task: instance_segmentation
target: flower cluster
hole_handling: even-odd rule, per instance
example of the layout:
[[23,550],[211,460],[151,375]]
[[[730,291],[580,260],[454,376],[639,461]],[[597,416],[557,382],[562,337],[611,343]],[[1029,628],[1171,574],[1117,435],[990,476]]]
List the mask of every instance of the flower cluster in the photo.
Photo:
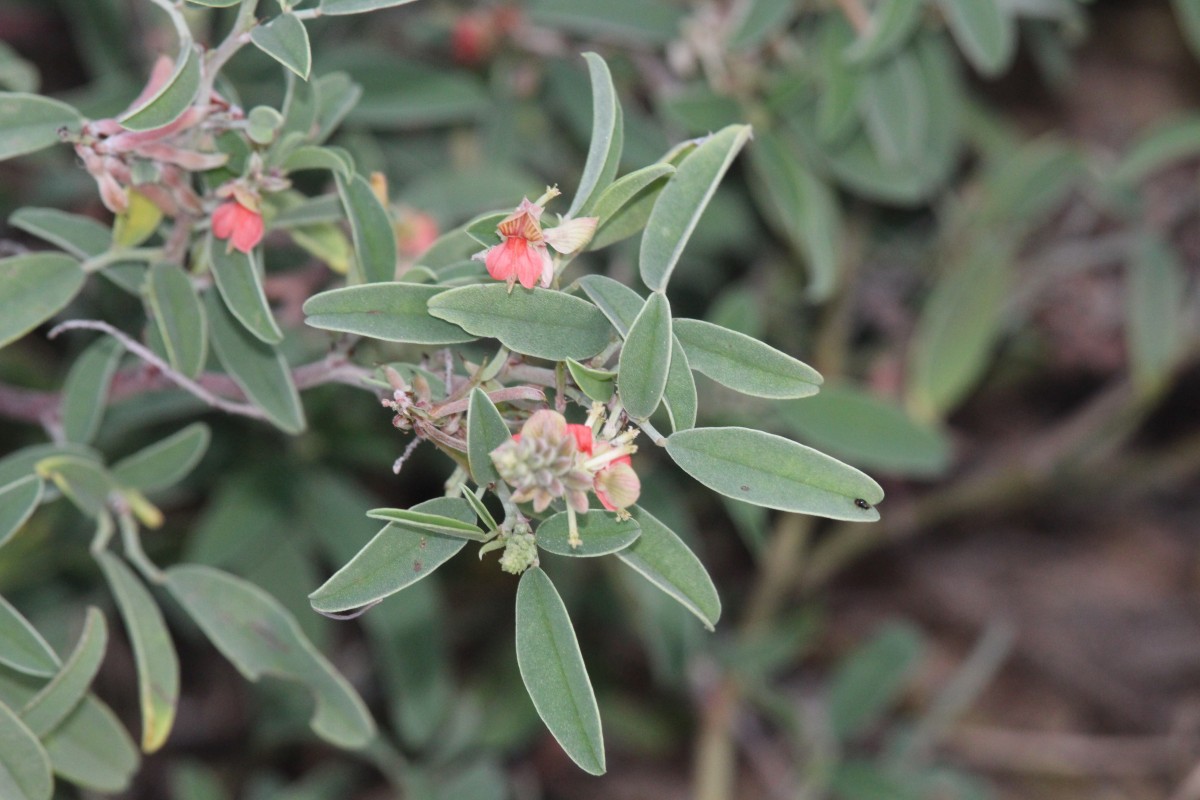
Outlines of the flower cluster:
[[544,204],[558,194],[557,189],[549,189],[537,203],[524,199],[513,213],[500,222],[496,230],[501,242],[474,256],[475,260],[483,260],[492,279],[507,281],[510,292],[517,281],[528,290],[539,284],[544,288],[550,286],[555,274],[554,262],[549,253],[549,247],[563,255],[569,255],[582,249],[592,238],[599,220],[594,217],[583,217],[561,221],[556,227],[544,230],[540,222]]

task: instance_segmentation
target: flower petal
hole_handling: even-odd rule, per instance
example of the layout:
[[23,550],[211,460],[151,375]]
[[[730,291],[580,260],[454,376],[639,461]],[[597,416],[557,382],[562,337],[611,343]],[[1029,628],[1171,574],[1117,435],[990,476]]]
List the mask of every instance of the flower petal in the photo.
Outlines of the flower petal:
[[593,238],[598,222],[598,217],[583,217],[564,221],[554,228],[544,231],[543,236],[546,242],[558,252],[562,254],[571,254],[581,249]]
[[610,511],[627,508],[637,502],[640,492],[640,480],[629,464],[616,462],[597,473],[595,480],[595,491],[603,506]]

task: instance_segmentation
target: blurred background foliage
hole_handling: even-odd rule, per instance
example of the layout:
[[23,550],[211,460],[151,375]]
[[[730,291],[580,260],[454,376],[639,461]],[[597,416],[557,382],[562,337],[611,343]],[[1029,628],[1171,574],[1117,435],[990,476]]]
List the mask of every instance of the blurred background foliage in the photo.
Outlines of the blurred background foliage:
[[[310,430],[290,439],[264,425],[205,413],[215,432],[210,452],[188,481],[157,499],[168,521],[146,544],[164,564],[180,558],[241,573],[279,598],[368,699],[395,745],[352,756],[313,742],[302,697],[280,685],[246,686],[187,625],[171,619],[186,664],[178,727],[165,750],[148,760],[128,796],[204,800],[228,797],[592,798],[1200,798],[1198,546],[1197,314],[1200,4],[1157,0],[732,0],[725,2],[536,0],[507,4],[421,2],[387,12],[311,22],[316,75],[362,93],[335,142],[387,177],[402,242],[425,213],[445,232],[483,211],[506,207],[580,174],[592,120],[583,50],[606,57],[625,106],[623,173],[657,160],[675,144],[740,120],[754,124],[755,138],[719,190],[687,250],[671,300],[678,312],[750,333],[814,364],[828,379],[820,396],[766,406],[703,381],[702,425],[748,424],[794,437],[873,473],[889,490],[881,524],[859,527],[768,512],[687,489],[664,460],[643,448],[644,505],[688,539],[712,571],[727,610],[715,636],[638,580],[575,559],[552,567],[580,633],[606,723],[611,772],[599,780],[578,773],[541,727],[515,673],[509,575],[461,558],[354,622],[332,622],[311,612],[305,596],[375,532],[364,508],[408,505],[440,493],[449,465],[420,450],[397,479],[389,468],[405,443],[371,398],[336,386],[305,392]],[[94,118],[119,112],[140,89],[155,53],[170,50],[170,32],[151,4],[134,0],[1,0],[0,86],[61,96]],[[110,603],[85,549],[88,524],[59,503],[0,551],[0,593],[15,600],[61,652],[74,637],[86,603]],[[105,216],[89,178],[64,147],[0,165],[0,219],[24,205]],[[166,434],[205,409],[183,394],[165,392],[122,399],[109,407],[97,446],[115,460]],[[57,391],[81,343],[31,338],[0,353],[4,383]],[[300,301],[329,281],[329,270],[303,249],[267,248],[279,318],[298,323]],[[247,48],[231,64],[228,91],[248,107],[281,104],[285,89],[274,62]],[[135,725],[136,692],[127,645],[117,634],[96,690]],[[138,315],[136,300],[97,282],[67,314],[117,320]],[[637,239],[580,259],[585,268],[631,278]],[[287,338],[297,363],[327,347],[325,335],[300,328]],[[199,40],[212,42],[230,23],[225,13],[194,9]],[[37,428],[5,422],[0,453],[41,439]],[[38,244],[14,229],[1,229],[4,255]]]

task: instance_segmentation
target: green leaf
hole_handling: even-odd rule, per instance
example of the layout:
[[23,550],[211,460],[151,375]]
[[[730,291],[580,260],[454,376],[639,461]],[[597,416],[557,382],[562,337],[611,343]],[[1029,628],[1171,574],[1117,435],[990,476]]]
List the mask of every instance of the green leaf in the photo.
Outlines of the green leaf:
[[[1112,179],[1120,183],[1133,184],[1143,180],[1169,164],[1195,155],[1200,152],[1200,115],[1190,114],[1169,119],[1154,126],[1140,137],[1112,172]],[[1196,15],[1200,19],[1200,10]]]
[[711,631],[721,616],[721,602],[715,586],[699,559],[676,534],[642,507],[635,506],[629,511],[641,530],[639,538],[629,547],[617,554],[618,558],[692,613]]
[[750,149],[751,165],[760,188],[753,195],[766,219],[804,261],[808,271],[808,284],[805,290],[806,297],[814,302],[823,302],[831,296],[836,286],[841,257],[842,223],[839,203],[833,191],[803,165],[794,150],[779,137],[769,132],[760,135]]
[[920,418],[930,420],[942,417],[956,406],[974,386],[989,365],[990,353],[1001,331],[1004,309],[1010,283],[1009,245],[989,239],[973,243],[964,263],[941,277],[922,310],[913,339],[913,347],[910,353],[910,383],[907,390],[909,406]]
[[303,307],[307,325],[326,330],[350,332],[380,340],[432,345],[450,344],[473,341],[477,338],[456,325],[430,316],[427,303],[446,289],[440,286],[399,282],[384,282],[336,289],[316,294],[305,302]]
[[615,381],[617,373],[608,370],[591,368],[571,359],[567,359],[566,363],[573,380],[582,392],[590,399],[597,402],[607,403],[611,398],[615,389]]
[[660,190],[675,172],[675,166],[665,163],[656,163],[623,176],[609,185],[600,193],[589,213],[598,218],[597,236],[602,232],[619,214],[648,193],[650,187],[655,186]]
[[140,245],[152,236],[157,230],[164,217],[163,211],[141,191],[131,187],[127,190],[128,202],[127,208],[116,215],[112,232],[113,246],[118,249],[131,248]]
[[277,344],[283,340],[283,336],[273,316],[262,285],[261,268],[255,255],[230,249],[210,235],[205,244],[216,285],[228,311],[256,338],[268,344]]
[[84,627],[76,647],[57,673],[22,709],[20,714],[23,721],[36,736],[44,737],[60,724],[80,702],[87,692],[103,659],[107,642],[107,628],[103,614],[97,608],[89,607]]
[[1172,0],[1173,7],[1186,41],[1194,56],[1200,59],[1200,5],[1193,0]]
[[909,625],[893,624],[886,627],[865,644],[845,658],[833,674],[830,687],[829,711],[830,723],[839,739],[846,740],[864,732],[882,717],[895,701],[923,657],[924,645],[919,633]]
[[671,422],[673,431],[688,429],[694,427],[698,410],[698,396],[695,382],[687,355],[677,336],[673,336],[671,361],[663,396],[663,402]]
[[110,474],[94,458],[68,454],[48,457],[38,462],[36,466],[37,475],[51,479],[62,493],[85,515],[94,517],[101,513],[116,486]]
[[280,210],[268,221],[267,230],[287,229],[299,226],[306,226],[314,224],[339,222],[344,218],[340,197],[334,194],[300,199]]
[[726,171],[751,134],[750,126],[731,125],[711,136],[686,157],[655,202],[642,239],[639,261],[642,280],[653,291],[663,290],[702,214]]
[[327,140],[358,103],[363,93],[363,87],[352,80],[345,72],[333,72],[320,77],[315,80],[318,101],[317,114],[317,131],[312,140],[318,144]]
[[684,9],[667,4],[647,3],[640,0],[607,0],[602,3],[584,3],[577,0],[535,0],[526,6],[530,20],[540,26],[579,35],[591,40],[663,45],[679,36],[679,28],[685,13]]
[[998,0],[976,0],[972,2],[960,2],[956,0],[939,0],[939,4],[951,33],[967,58],[980,73],[988,77],[998,75],[1010,65],[1016,50],[1016,22]]
[[41,82],[41,77],[37,68],[32,64],[18,55],[15,49],[5,43],[0,42],[0,87],[5,87],[14,91],[30,93],[37,92]]
[[598,197],[612,182],[618,168],[623,147],[623,128],[621,108],[609,69],[603,58],[595,53],[588,52],[583,54],[588,66],[591,83],[593,106],[593,125],[590,145],[579,187],[566,216],[572,218],[589,214]]
[[253,28],[250,33],[250,39],[255,46],[303,79],[308,80],[311,69],[312,57],[310,42],[304,25],[293,13],[284,13],[265,24]]
[[119,118],[122,125],[131,130],[139,131],[157,129],[174,122],[194,103],[201,84],[201,66],[199,53],[189,38],[181,42],[181,51],[174,71],[162,87],[152,96]]
[[252,402],[266,413],[271,422],[286,432],[295,434],[304,430],[306,424],[302,405],[286,361],[280,352],[251,335],[232,315],[215,292],[209,291],[205,297],[205,305],[210,327],[210,336],[214,351],[220,363]]
[[22,255],[0,260],[0,306],[6,310],[0,317],[0,347],[8,344],[32,330],[62,310],[77,294],[85,282],[85,274],[76,260],[63,254],[45,252]]
[[53,794],[54,784],[49,756],[36,735],[4,704],[0,703],[0,776],[0,796],[14,800],[50,800]]
[[223,8],[221,7],[232,7],[245,1],[243,0],[189,0],[187,1],[200,6]]
[[899,475],[933,477],[944,474],[950,463],[951,443],[946,434],[931,426],[914,420],[901,408],[861,390],[848,386],[824,387],[817,396],[779,404],[776,409],[782,421],[800,438],[810,444],[861,466]]
[[[340,612],[368,605],[403,589],[428,575],[460,551],[466,544],[466,539],[435,534],[400,523],[391,523],[382,529],[354,558],[309,596],[313,609],[325,613]],[[475,518],[474,513],[464,500],[452,498],[438,498],[412,506],[412,510],[446,516],[471,524]]]
[[[309,170],[326,170],[349,178],[354,172],[354,163],[349,154],[339,148],[305,145],[290,151],[279,166],[288,173]],[[341,214],[337,213],[334,218],[340,218]],[[276,220],[272,224],[278,224]]]
[[1127,318],[1126,333],[1135,382],[1143,392],[1153,392],[1163,387],[1178,359],[1185,338],[1183,320],[1185,289],[1184,270],[1170,245],[1157,236],[1144,235],[1135,250],[1135,260],[1128,266]]
[[[883,491],[876,482],[862,472],[820,452],[772,434],[740,427],[712,427],[675,432],[667,440],[666,451],[680,467],[699,482],[720,494],[756,505],[836,519],[863,522],[875,521],[880,517],[875,507],[883,498]],[[868,506],[862,509],[859,500]]]
[[309,141],[317,121],[318,109],[318,100],[314,83],[299,79],[290,69],[285,74],[287,85],[282,112],[284,119],[277,135],[280,140],[289,139],[300,142]]
[[857,112],[860,102],[863,71],[847,63],[844,52],[854,39],[854,34],[848,22],[839,15],[828,15],[822,24],[817,42],[816,56],[821,69],[819,91],[816,102],[816,116],[815,125],[817,137],[824,145],[834,145],[844,140],[860,124]]
[[742,6],[742,12],[738,17],[726,44],[732,50],[747,50],[759,47],[772,36],[780,34],[787,30],[789,21],[794,18],[798,6],[791,0],[753,0]]
[[61,412],[65,439],[70,442],[88,444],[93,440],[101,422],[111,382],[124,350],[123,345],[115,339],[106,336],[99,339],[82,352],[70,369],[64,384]]
[[31,475],[0,488],[0,546],[2,546],[23,527],[41,502],[44,487],[41,478],[35,475]]
[[107,251],[111,243],[111,233],[108,227],[89,217],[73,214],[50,208],[25,207],[15,212],[8,219],[10,225],[51,243],[79,259],[85,259],[97,256]]
[[618,552],[630,546],[640,536],[640,527],[635,519],[619,520],[614,513],[597,509],[576,515],[578,532],[582,541],[580,546],[572,548],[569,543],[569,516],[567,512],[560,512],[543,521],[536,530],[537,546],[557,555],[579,557],[594,557]]
[[521,577],[516,597],[516,648],[519,669],[526,688],[540,717],[571,759],[588,774],[600,775],[605,773],[605,756],[599,711],[568,613],[554,585],[542,570],[536,567],[526,571]]
[[175,648],[158,605],[136,575],[116,556],[107,551],[96,555],[120,610],[133,651],[137,670],[142,723],[142,750],[147,753],[154,753],[164,744],[173,726],[179,695],[179,664]]
[[344,15],[374,11],[380,9],[389,8],[405,4],[414,0],[321,0],[319,7],[322,14],[331,16],[338,15]]
[[806,397],[817,393],[823,380],[819,373],[804,363],[751,337],[702,320],[680,319],[675,321],[675,332],[686,353],[691,368],[736,391],[755,396],[780,399]]
[[125,729],[108,706],[88,694],[58,727],[43,740],[56,774],[68,781],[81,787],[108,794],[123,792],[127,789],[139,762],[138,752]]
[[924,82],[919,62],[911,51],[905,51],[864,73],[861,97],[861,110],[865,127],[880,161],[886,165],[920,165],[927,142],[926,137],[930,121],[928,90]]
[[498,482],[500,480],[490,456],[491,452],[511,439],[511,434],[503,418],[491,400],[483,390],[477,387],[471,392],[467,421],[467,435],[468,457],[471,474],[477,485],[485,485]]
[[593,304],[561,292],[538,289],[532,290],[516,289],[510,294],[504,284],[466,286],[441,293],[428,301],[429,314],[455,324],[474,335],[496,338],[512,350],[529,356],[556,361],[571,358],[578,360],[594,356],[607,345],[611,336],[611,329],[604,315]]
[[7,600],[0,596],[0,663],[20,673],[40,677],[50,677],[56,672],[59,665],[58,657],[38,632]]
[[28,476],[38,474],[36,469],[39,462],[51,456],[73,455],[99,463],[100,456],[93,448],[68,443],[58,444],[48,443],[21,448],[0,460],[0,488]]
[[646,420],[659,406],[666,386],[672,351],[672,325],[670,305],[665,295],[655,291],[646,302],[626,334],[626,340],[620,354],[618,372],[618,389],[624,408],[634,420]]
[[60,142],[58,131],[65,127],[75,133],[82,125],[83,119],[79,112],[65,103],[35,94],[13,93],[0,93],[0,161],[40,150]]
[[921,0],[886,0],[873,12],[868,27],[861,37],[847,49],[845,55],[852,64],[873,64],[894,54],[905,45],[920,24],[923,7]]
[[339,193],[346,215],[350,222],[357,260],[357,277],[363,284],[395,280],[397,255],[395,234],[387,211],[376,197],[370,186],[362,176],[356,175],[347,178],[335,173]]
[[159,263],[150,266],[143,291],[148,309],[164,345],[169,363],[176,369],[190,378],[196,378],[204,368],[208,351],[208,324],[203,307],[189,278],[182,268],[175,264]]
[[623,338],[628,334],[629,329],[643,308],[645,301],[635,290],[607,276],[592,274],[580,278],[579,285]]
[[202,458],[211,440],[211,434],[207,424],[196,422],[170,436],[123,459],[113,466],[112,473],[117,482],[123,486],[147,492],[168,488],[184,478]]
[[377,508],[368,511],[367,516],[372,519],[398,523],[408,527],[432,533],[478,541],[484,541],[485,535],[474,522],[466,522],[442,515],[397,508]]
[[340,747],[358,750],[370,743],[377,735],[373,720],[358,694],[303,634],[294,617],[283,608],[277,600],[249,582],[212,568],[201,566],[176,566],[167,571],[167,587],[216,647],[248,680],[256,681],[265,674],[300,682],[312,692],[316,704],[309,726],[322,738]]

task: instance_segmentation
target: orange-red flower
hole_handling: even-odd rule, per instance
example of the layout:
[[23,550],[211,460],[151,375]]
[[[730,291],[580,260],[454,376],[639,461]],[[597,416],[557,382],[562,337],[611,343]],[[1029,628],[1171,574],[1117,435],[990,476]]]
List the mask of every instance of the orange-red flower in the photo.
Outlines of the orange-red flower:
[[508,282],[510,291],[516,281],[529,290],[539,283],[543,287],[549,287],[554,277],[554,266],[547,245],[564,254],[572,253],[582,248],[590,239],[596,228],[597,219],[593,217],[568,220],[547,231],[543,231],[540,221],[543,208],[525,198],[516,210],[498,225],[497,232],[502,239],[500,243],[476,255],[476,259],[484,260],[490,277]]
[[[640,481],[632,467],[631,457],[626,453],[608,461],[595,472],[593,483],[593,490],[605,509],[611,511],[622,510],[634,504],[640,494]],[[594,457],[601,457],[614,449],[606,442],[595,442],[591,427],[580,424],[568,424],[568,430],[575,438],[579,451],[590,459]]]
[[244,205],[236,199],[230,199],[218,206],[212,214],[211,229],[214,236],[223,240],[229,240],[231,248],[247,254],[261,241],[264,231],[264,224],[262,214]]

